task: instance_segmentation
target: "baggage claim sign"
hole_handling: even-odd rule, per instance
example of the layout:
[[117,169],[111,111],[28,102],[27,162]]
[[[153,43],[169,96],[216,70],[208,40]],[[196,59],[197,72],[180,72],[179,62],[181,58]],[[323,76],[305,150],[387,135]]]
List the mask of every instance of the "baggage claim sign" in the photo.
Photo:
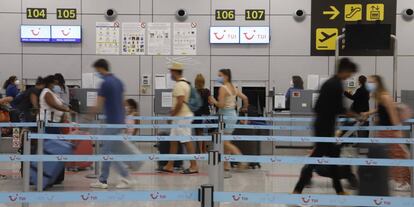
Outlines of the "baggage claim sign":
[[[311,56],[331,56],[335,55],[336,40],[338,36],[344,33],[344,28],[346,24],[358,24],[356,23],[373,24],[377,23],[384,24],[391,24],[392,28],[392,33],[395,34],[396,28],[396,0],[357,0],[353,1],[345,0],[312,0],[312,9],[311,22],[312,26],[311,33]],[[391,56],[393,53],[393,46],[390,50],[376,51],[347,51],[346,49],[340,50],[340,55],[367,56]]]

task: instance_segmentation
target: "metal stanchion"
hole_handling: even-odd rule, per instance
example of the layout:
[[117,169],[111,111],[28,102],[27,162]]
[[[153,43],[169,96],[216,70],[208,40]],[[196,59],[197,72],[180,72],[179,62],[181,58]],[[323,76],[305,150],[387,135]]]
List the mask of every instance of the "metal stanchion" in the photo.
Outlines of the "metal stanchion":
[[[414,197],[414,166],[411,170],[411,197]],[[414,159],[414,144],[411,144],[410,147],[410,153],[411,151],[410,155],[411,159]],[[411,123],[411,138],[414,139],[414,123]]]
[[201,204],[201,207],[214,207],[214,186],[210,185],[202,185],[200,189],[199,190],[199,200]]
[[220,165],[222,164],[220,156],[222,155],[216,150],[212,150],[208,152],[208,170],[209,180],[209,184],[214,186],[217,190],[223,189],[223,180],[220,179],[220,176],[224,176],[222,175],[224,174],[220,173]]
[[[86,175],[86,178],[91,179],[96,179],[98,178],[100,174],[101,162],[97,161],[95,162],[94,163],[94,172],[95,173]],[[100,146],[101,144],[99,140],[96,140],[95,143],[94,151],[94,155],[98,155],[100,152]],[[95,120],[98,121],[99,121],[99,115],[96,115]]]
[[[37,191],[39,192],[43,191],[43,171],[44,171],[43,167],[43,163],[42,161],[38,161],[37,164]],[[38,139],[37,142],[37,154],[39,155],[43,155],[43,150],[44,152],[43,146],[44,140],[42,139]],[[41,120],[39,121],[38,122],[38,133],[43,134],[41,133],[45,133],[45,122]]]
[[[30,162],[28,161],[24,161],[23,164],[23,192],[29,192],[30,190]],[[31,153],[31,148],[30,150],[31,143],[30,145],[30,140],[28,137],[28,131],[25,131],[23,134],[23,154],[26,155],[30,155]],[[28,207],[29,205],[28,203],[24,203],[23,202],[22,207]]]

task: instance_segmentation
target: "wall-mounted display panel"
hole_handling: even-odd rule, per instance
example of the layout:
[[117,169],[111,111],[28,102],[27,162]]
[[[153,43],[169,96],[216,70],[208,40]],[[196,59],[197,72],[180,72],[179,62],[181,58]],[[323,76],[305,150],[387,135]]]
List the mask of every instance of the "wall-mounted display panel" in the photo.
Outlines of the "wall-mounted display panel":
[[51,28],[50,26],[40,25],[21,25],[21,42],[50,42],[51,40]]
[[238,27],[210,27],[210,43],[219,44],[226,44],[239,43],[240,41],[240,28]]
[[55,42],[72,43],[80,43],[82,39],[81,30],[81,26],[51,26],[51,42]]
[[270,28],[268,27],[240,27],[240,43],[245,44],[269,44],[270,42]]

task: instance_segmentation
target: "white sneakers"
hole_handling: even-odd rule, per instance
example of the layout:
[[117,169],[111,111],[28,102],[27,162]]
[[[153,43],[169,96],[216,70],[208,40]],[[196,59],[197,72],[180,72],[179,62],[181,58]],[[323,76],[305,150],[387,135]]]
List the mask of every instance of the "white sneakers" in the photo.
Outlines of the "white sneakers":
[[131,187],[131,181],[129,179],[123,178],[122,178],[118,184],[116,186],[117,189],[127,189]]
[[98,181],[94,183],[92,183],[90,184],[90,188],[107,189],[108,189],[108,184],[103,183],[99,181]]
[[400,184],[402,183],[396,183],[396,185],[394,189],[395,189],[395,191],[407,192],[411,191],[411,187],[410,184],[406,183]]
[[[119,183],[115,186],[115,188],[120,189],[127,189],[131,187],[132,181],[128,180],[130,179],[122,178]],[[100,181],[96,181],[98,182],[92,183],[90,184],[90,188],[104,189],[108,189],[109,185],[101,182]]]

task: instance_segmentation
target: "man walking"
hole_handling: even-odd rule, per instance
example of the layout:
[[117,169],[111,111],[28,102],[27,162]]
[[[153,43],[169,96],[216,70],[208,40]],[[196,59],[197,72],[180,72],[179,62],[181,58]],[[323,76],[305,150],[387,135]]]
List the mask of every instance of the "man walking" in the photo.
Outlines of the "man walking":
[[[96,71],[103,81],[98,91],[98,98],[95,113],[99,113],[102,109],[105,116],[105,120],[107,124],[125,124],[125,114],[123,101],[124,99],[124,87],[121,81],[114,75],[110,71],[109,63],[103,59],[98,59],[93,65]],[[115,168],[122,177],[120,181],[116,186],[116,188],[122,189],[131,187],[131,181],[129,177],[129,173],[124,162],[113,162]],[[101,174],[98,181],[90,185],[91,188],[96,188],[107,189],[108,185],[107,181],[109,176],[110,168],[112,162],[102,162]],[[122,142],[118,141],[104,141],[102,148],[101,153],[109,155],[116,154],[122,154]],[[122,129],[116,129],[106,128],[104,134],[109,135],[117,135],[122,133]]]
[[[194,116],[193,112],[189,109],[188,103],[190,96],[191,90],[191,86],[189,82],[183,77],[183,72],[184,68],[182,64],[178,63],[174,63],[169,68],[171,75],[171,79],[176,82],[174,86],[172,94],[173,98],[173,104],[171,114],[171,116],[180,117],[190,117]],[[170,135],[173,136],[191,136],[192,132],[191,128],[172,128]],[[190,163],[190,167],[182,172],[182,174],[193,174],[198,173],[198,169],[197,162],[193,159]],[[172,173],[174,168],[174,161],[169,161],[166,166],[160,169],[160,171],[165,172]],[[189,154],[195,154],[195,148],[192,142],[181,142],[184,143]],[[178,150],[179,142],[170,142],[170,154],[176,154]],[[175,120],[171,123],[176,124],[191,124],[193,120]]]
[[[323,84],[320,91],[320,95],[316,103],[315,109],[316,117],[314,124],[314,136],[319,137],[335,137],[336,121],[338,115],[347,113],[343,103],[343,92],[344,94],[343,82],[357,72],[357,66],[347,58],[345,58],[340,61],[338,68],[337,73]],[[340,157],[340,146],[333,143],[316,143],[313,151],[309,157],[321,157],[325,156],[330,157]],[[298,194],[302,193],[304,186],[310,183],[314,169],[315,169],[316,165],[305,165],[302,170],[299,181],[296,185],[293,193]],[[329,166],[331,173],[334,187],[338,195],[346,195],[340,182],[340,174],[338,166]]]

